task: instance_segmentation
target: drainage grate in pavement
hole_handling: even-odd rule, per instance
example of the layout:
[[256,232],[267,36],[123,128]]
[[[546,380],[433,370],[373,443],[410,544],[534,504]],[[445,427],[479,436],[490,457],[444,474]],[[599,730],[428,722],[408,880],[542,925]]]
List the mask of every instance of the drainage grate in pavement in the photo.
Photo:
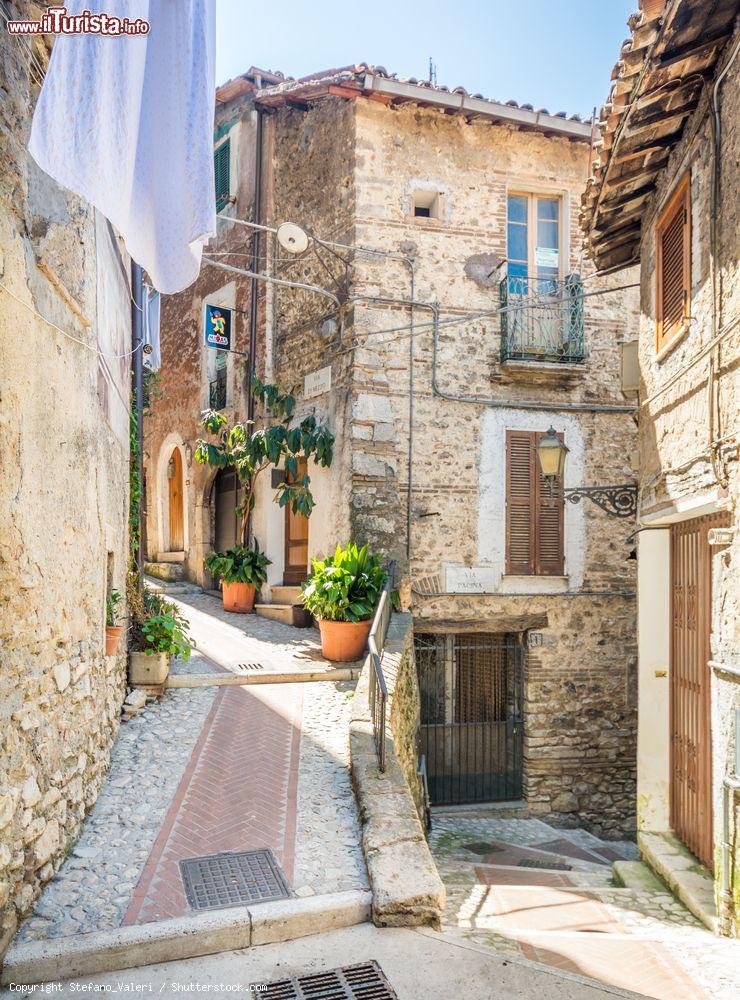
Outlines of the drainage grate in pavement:
[[573,866],[560,862],[547,860],[531,859],[522,859],[516,864],[520,867],[539,869],[547,869],[567,871],[571,871]]
[[476,854],[482,855],[502,851],[501,847],[485,842],[475,842],[462,845],[463,849]]
[[261,984],[259,991],[254,994],[264,1000],[397,1000],[397,995],[388,982],[380,967],[374,960],[367,963],[339,968],[325,972]]
[[263,902],[290,897],[290,891],[284,875],[271,850],[263,849],[243,852],[225,852],[214,855],[181,860],[179,864],[186,895],[191,908],[199,910],[222,908]]
[[236,665],[236,670],[243,673],[248,672],[263,670],[264,669],[264,665],[260,663],[241,663]]

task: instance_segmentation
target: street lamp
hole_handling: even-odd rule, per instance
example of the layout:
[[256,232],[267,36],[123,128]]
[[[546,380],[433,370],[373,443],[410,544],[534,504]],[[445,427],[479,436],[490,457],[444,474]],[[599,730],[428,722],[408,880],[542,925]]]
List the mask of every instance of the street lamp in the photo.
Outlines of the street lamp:
[[635,517],[637,509],[637,485],[633,483],[599,486],[584,486],[569,488],[558,487],[558,483],[562,480],[568,448],[551,425],[547,432],[538,442],[535,449],[541,472],[550,490],[551,505],[556,494],[573,503],[578,503],[584,497],[592,501],[610,516],[622,518]]

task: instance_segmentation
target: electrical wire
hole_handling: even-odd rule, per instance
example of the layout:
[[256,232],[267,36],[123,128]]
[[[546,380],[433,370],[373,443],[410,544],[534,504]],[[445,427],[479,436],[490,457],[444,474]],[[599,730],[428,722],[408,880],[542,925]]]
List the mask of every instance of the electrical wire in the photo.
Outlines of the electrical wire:
[[32,305],[21,298],[13,292],[0,280],[0,288],[5,292],[46,324],[61,334],[68,339],[80,345],[97,354],[101,357],[107,360],[119,360],[133,356],[143,345],[142,341],[132,350],[119,354],[108,354],[101,351],[97,345],[92,345],[85,341],[69,333],[48,319],[36,310]]

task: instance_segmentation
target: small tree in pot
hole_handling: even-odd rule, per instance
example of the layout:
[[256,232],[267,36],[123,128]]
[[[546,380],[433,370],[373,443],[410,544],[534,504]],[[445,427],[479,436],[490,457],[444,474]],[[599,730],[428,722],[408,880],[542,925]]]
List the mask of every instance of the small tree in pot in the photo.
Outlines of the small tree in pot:
[[345,548],[338,546],[334,553],[322,560],[313,560],[311,577],[303,585],[304,605],[318,621],[322,639],[322,654],[329,660],[350,661],[359,659],[365,648],[375,612],[386,577],[380,557],[370,554],[367,544],[360,549],[350,541]]
[[[286,475],[276,489],[274,499],[282,509],[288,505],[292,511],[309,518],[315,503],[310,487],[310,477],[306,473],[298,479],[299,458],[313,458],[316,464],[327,467],[332,464],[334,436],[325,424],[320,424],[312,414],[298,423],[294,422],[296,401],[292,393],[282,393],[275,387],[255,378],[252,383],[253,395],[264,402],[265,425],[255,429],[251,422],[238,422],[231,427],[223,414],[212,410],[205,413],[202,423],[210,438],[198,439],[195,456],[197,461],[217,469],[234,468],[244,492],[244,500],[237,510],[240,520],[238,544],[235,549],[209,556],[205,564],[210,573],[221,577],[225,610],[251,610],[254,600],[254,594],[247,609],[230,593],[235,584],[251,584],[249,579],[237,578],[230,583],[227,573],[221,572],[220,559],[235,563],[234,553],[239,553],[239,562],[250,567],[251,575],[262,573],[269,561],[259,564],[264,557],[256,543],[254,548],[249,547],[249,519],[255,503],[255,489],[258,478],[266,469],[282,467]],[[250,580],[257,587],[267,579],[264,574],[259,581],[255,578]]]
[[253,548],[245,547],[237,547],[221,552],[214,552],[205,559],[206,569],[216,578],[221,579],[224,610],[246,613],[252,612],[256,591],[267,579],[266,567],[272,563],[261,550],[256,540]]

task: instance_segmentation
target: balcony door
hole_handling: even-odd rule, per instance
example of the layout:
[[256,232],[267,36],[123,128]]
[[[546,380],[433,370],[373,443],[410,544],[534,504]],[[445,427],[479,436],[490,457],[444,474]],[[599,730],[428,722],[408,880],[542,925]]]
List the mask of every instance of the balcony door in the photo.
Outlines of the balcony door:
[[[507,205],[507,246],[508,274],[515,286],[529,287],[538,294],[554,294],[562,276],[561,243],[561,201],[559,197],[528,194],[509,194]],[[516,294],[515,289],[511,288],[511,293]]]

